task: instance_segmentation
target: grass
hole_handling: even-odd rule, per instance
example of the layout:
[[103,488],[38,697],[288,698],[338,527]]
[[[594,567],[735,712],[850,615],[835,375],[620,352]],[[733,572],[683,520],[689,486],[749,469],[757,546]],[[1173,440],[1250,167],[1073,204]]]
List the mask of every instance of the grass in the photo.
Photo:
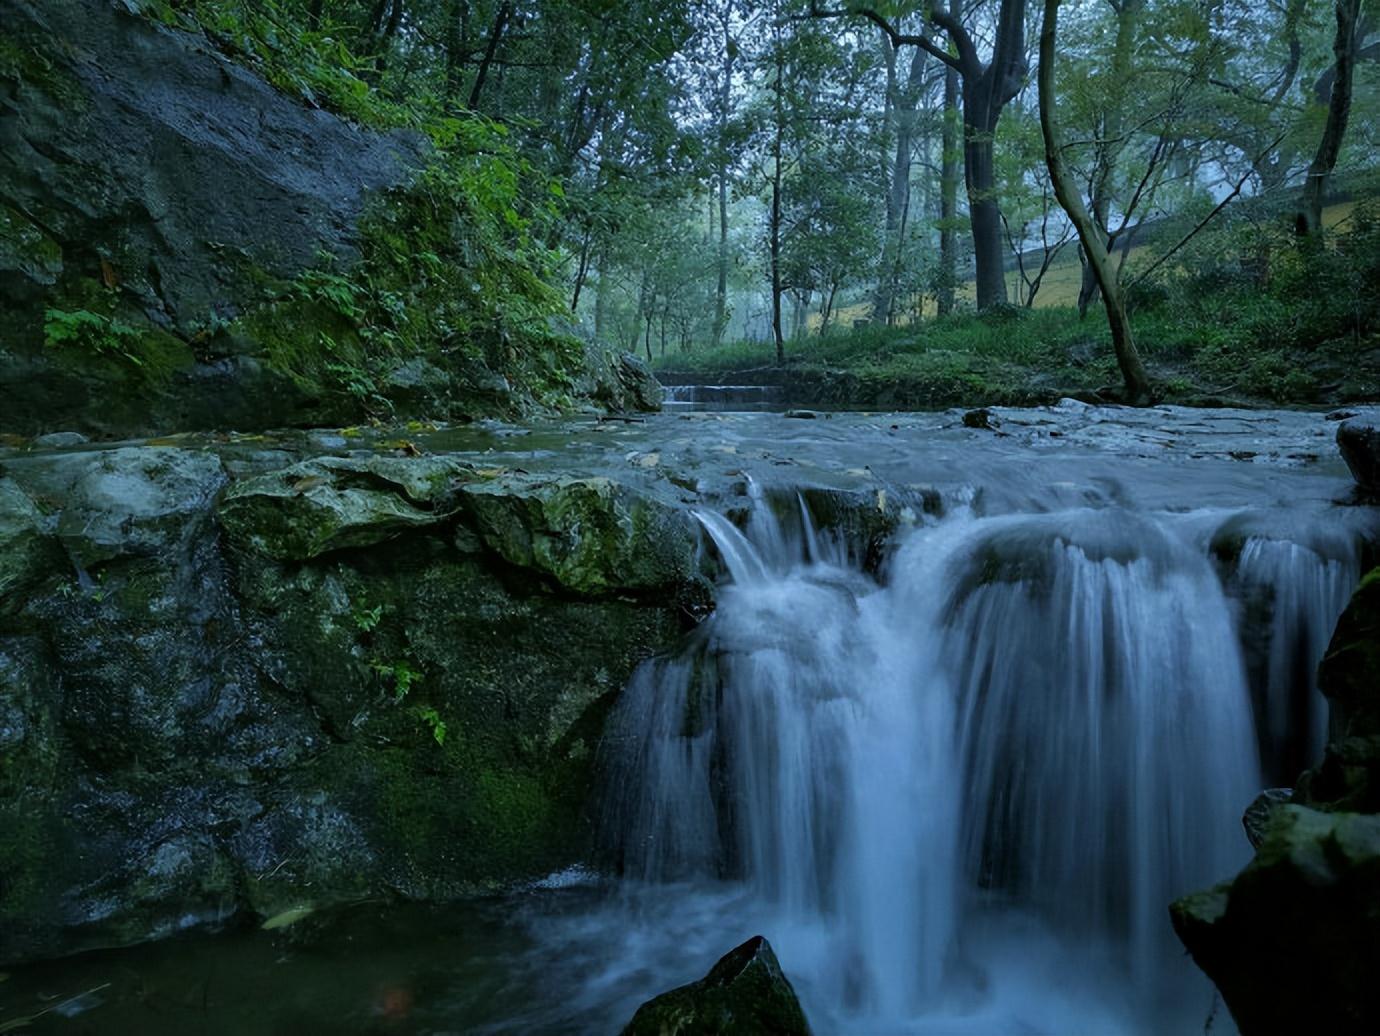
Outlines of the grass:
[[[1082,320],[1071,306],[1028,311],[1011,310],[997,316],[958,315],[895,328],[871,327],[789,343],[785,370],[765,366],[761,343],[740,343],[668,357],[657,367],[698,377],[753,381],[785,380],[793,396],[820,404],[922,408],[993,403],[1039,403],[1065,396],[1108,398],[1120,380],[1106,326],[1099,310]],[[1373,331],[1359,340],[1339,337],[1295,346],[1288,333],[1303,334],[1297,315],[1258,299],[1227,296],[1228,302],[1204,308],[1161,305],[1134,315],[1139,347],[1163,398],[1170,402],[1318,405],[1380,396],[1380,339]]]
[[[1132,322],[1138,346],[1162,400],[1186,403],[1326,405],[1380,397],[1380,255],[1380,202],[1335,206],[1328,212],[1333,229],[1324,248],[1299,243],[1284,225],[1244,222],[1203,235],[1132,296]],[[695,379],[746,382],[783,382],[793,400],[844,406],[914,408],[1050,401],[1061,396],[1112,399],[1121,380],[1100,305],[1081,320],[1073,305],[1048,305],[1027,309],[1012,306],[981,316],[968,312],[889,328],[839,323],[828,335],[808,334],[787,344],[785,366],[776,370],[769,344],[739,342],[662,357],[654,366]],[[1078,266],[1073,258],[1061,268],[1051,286],[1076,294]]]

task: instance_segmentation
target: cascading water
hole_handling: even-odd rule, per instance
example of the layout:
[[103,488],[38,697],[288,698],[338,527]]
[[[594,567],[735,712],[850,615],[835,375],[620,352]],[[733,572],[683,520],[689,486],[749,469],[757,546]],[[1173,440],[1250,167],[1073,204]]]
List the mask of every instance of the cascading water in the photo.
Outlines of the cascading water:
[[[680,655],[644,666],[627,690],[611,722],[604,749],[610,776],[606,830],[628,876],[640,882],[726,881],[743,885],[780,951],[822,1028],[864,1032],[1088,1028],[1159,1031],[1167,1024],[1202,1024],[1211,991],[1184,960],[1165,919],[1170,899],[1229,874],[1249,858],[1238,817],[1262,784],[1244,660],[1230,605],[1209,555],[1174,517],[1139,514],[1117,507],[979,519],[964,510],[909,533],[876,580],[848,563],[841,543],[821,543],[802,504],[799,535],[778,525],[760,499],[744,534],[717,513],[700,516],[729,574],[715,609]],[[1298,588],[1297,572],[1262,570],[1249,543],[1239,576],[1269,582],[1278,602]],[[1057,960],[1060,981],[1091,983],[1064,1003],[1036,977]],[[1295,611],[1331,618],[1306,579]]]
[[1243,618],[1253,650],[1248,655],[1259,726],[1258,733],[1270,783],[1291,784],[1300,771],[1321,755],[1327,732],[1327,710],[1316,685],[1316,665],[1362,571],[1354,538],[1335,535],[1325,537],[1311,536],[1306,543],[1263,535],[1251,535],[1241,547],[1230,589],[1243,603]]

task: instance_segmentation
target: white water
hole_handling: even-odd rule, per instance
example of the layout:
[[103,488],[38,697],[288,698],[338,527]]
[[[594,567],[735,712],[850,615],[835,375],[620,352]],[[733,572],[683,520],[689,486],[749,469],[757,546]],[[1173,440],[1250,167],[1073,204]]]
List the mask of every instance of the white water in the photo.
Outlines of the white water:
[[[605,743],[610,776],[605,826],[629,882],[627,905],[639,931],[661,928],[662,953],[720,953],[759,930],[771,939],[820,1032],[1199,1032],[1214,1003],[1211,988],[1185,959],[1166,919],[1170,900],[1233,873],[1250,857],[1238,817],[1262,784],[1246,669],[1232,607],[1204,547],[1185,534],[1192,522],[1112,508],[980,519],[964,512],[910,533],[876,581],[849,565],[843,544],[818,537],[805,512],[782,528],[759,499],[745,535],[716,513],[700,515],[729,574],[716,608],[681,655],[644,666],[621,699]],[[1349,575],[1329,569],[1318,586],[1287,565],[1265,570],[1253,539],[1241,556],[1240,579],[1269,582],[1278,622],[1328,626]]]
[[1243,599],[1248,641],[1257,647],[1251,657],[1262,753],[1275,764],[1267,767],[1271,783],[1291,783],[1296,772],[1320,757],[1327,735],[1327,710],[1316,685],[1316,663],[1322,657],[1333,630],[1361,574],[1355,543],[1344,537],[1311,538],[1305,543],[1259,535],[1250,537],[1242,547],[1231,588]]

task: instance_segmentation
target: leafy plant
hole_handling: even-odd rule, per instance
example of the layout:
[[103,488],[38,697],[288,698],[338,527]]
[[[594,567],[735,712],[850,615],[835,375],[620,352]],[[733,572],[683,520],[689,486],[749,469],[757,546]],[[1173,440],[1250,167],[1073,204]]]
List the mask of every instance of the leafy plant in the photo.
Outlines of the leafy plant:
[[423,674],[412,667],[407,660],[401,660],[389,662],[376,660],[370,663],[370,668],[386,682],[390,687],[394,702],[399,703],[405,699],[414,685],[421,680]]
[[384,612],[384,606],[380,604],[371,609],[367,609],[360,605],[354,606],[351,613],[355,626],[362,632],[372,632],[379,624]]
[[414,709],[414,713],[430,731],[434,739],[438,745],[444,745],[447,733],[447,725],[433,706],[418,706]]
[[142,367],[145,362],[138,352],[143,335],[138,329],[122,322],[84,309],[71,311],[48,308],[45,312],[44,331],[46,346],[54,348],[68,346],[82,348],[98,355],[114,358]]

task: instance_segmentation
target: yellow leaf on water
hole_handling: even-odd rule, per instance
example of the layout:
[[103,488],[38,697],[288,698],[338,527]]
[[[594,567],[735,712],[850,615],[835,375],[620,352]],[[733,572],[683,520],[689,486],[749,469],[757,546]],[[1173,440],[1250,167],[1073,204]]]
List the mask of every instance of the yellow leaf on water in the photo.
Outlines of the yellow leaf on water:
[[287,927],[305,918],[315,912],[314,906],[308,904],[289,908],[267,919],[261,926],[261,930],[269,931]]

